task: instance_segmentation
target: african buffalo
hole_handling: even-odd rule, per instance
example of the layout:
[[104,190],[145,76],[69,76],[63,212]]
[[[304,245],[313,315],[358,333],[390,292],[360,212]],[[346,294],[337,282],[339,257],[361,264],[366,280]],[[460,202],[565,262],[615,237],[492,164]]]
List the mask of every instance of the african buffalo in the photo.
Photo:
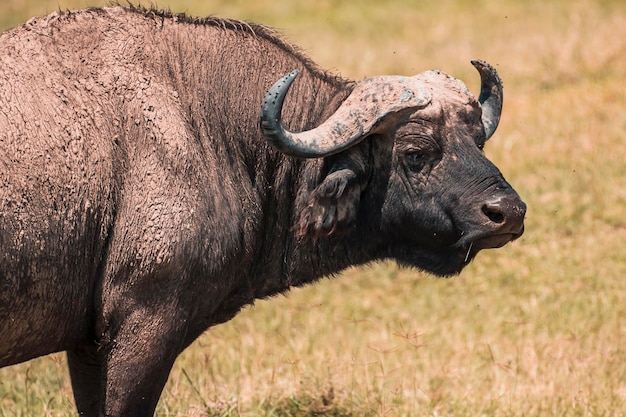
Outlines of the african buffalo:
[[264,26],[216,18],[197,19],[144,8],[120,6],[54,14],[33,20],[0,36],[0,367],[66,350],[76,403],[81,416],[151,416],[176,357],[208,327],[231,319],[244,305],[359,264],[386,258],[443,276],[458,274],[481,249],[499,247],[522,235],[526,206],[482,150],[498,125],[502,103],[502,84],[494,68],[482,61],[473,61],[483,83],[477,100],[460,81],[436,70],[410,77],[378,76],[355,82],[329,74]]

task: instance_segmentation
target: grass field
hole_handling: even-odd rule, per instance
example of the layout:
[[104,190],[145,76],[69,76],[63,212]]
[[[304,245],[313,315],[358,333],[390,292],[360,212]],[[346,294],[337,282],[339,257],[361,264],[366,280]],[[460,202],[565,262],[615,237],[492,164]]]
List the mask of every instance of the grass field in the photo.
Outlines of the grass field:
[[[317,1],[161,0],[159,7],[201,15],[213,14],[251,20],[277,27],[321,65],[356,79],[383,73],[412,74],[436,67],[464,80],[477,94],[480,80],[468,61],[483,58],[497,67],[505,83],[505,102],[502,123],[485,150],[529,205],[525,237],[501,250],[484,252],[458,278],[441,280],[385,262],[347,271],[342,276],[250,307],[231,322],[211,329],[179,358],[157,408],[157,416],[345,416],[626,416],[626,2],[619,0],[526,0],[434,1],[401,0]],[[63,355],[54,355],[0,370],[0,417],[73,415],[73,401]],[[0,25],[3,29],[54,10],[104,4],[96,0],[1,0]]]

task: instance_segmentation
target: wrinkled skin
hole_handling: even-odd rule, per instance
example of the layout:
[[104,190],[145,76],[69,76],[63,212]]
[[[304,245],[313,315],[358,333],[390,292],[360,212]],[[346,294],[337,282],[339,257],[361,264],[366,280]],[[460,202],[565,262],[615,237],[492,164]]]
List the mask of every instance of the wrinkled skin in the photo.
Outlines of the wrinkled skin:
[[302,159],[284,155],[266,144],[257,121],[262,96],[277,78],[297,67],[302,71],[283,107],[284,123],[296,132],[313,128],[328,118],[352,92],[356,83],[328,75],[264,27],[216,19],[194,21],[157,12],[116,7],[54,16],[33,21],[0,36],[0,255],[0,366],[6,366],[58,351],[66,351],[77,407],[84,416],[151,416],[175,358],[208,327],[231,319],[243,306],[352,266],[386,258],[439,275],[457,275],[482,248],[498,247],[522,235],[525,206],[482,151],[486,137],[479,104],[458,80],[434,71],[421,75],[432,99],[426,107],[393,113],[380,123],[378,130],[351,148],[324,158]]

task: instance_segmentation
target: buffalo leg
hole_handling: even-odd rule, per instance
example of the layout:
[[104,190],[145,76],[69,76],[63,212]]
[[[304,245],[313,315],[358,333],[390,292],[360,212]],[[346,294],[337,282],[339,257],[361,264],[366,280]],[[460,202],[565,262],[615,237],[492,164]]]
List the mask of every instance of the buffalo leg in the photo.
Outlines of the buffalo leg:
[[119,329],[111,346],[107,349],[106,370],[106,385],[104,415],[108,417],[121,416],[146,417],[152,416],[174,361],[183,348],[184,333],[184,320],[176,320],[174,316],[150,314],[144,312],[131,314]]
[[90,346],[86,345],[67,352],[67,357],[73,391],[77,408],[80,416],[95,417],[99,415],[101,400],[104,388],[103,385],[103,377],[101,363],[102,358],[97,350],[96,344]]

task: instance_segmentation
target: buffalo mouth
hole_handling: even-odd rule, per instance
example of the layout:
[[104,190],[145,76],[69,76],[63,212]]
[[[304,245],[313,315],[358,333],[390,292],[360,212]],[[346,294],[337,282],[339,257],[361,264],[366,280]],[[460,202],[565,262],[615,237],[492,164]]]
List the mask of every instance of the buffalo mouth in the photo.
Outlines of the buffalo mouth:
[[522,225],[522,229],[518,232],[514,233],[507,233],[491,234],[482,236],[478,236],[470,239],[463,239],[464,241],[460,246],[465,254],[464,263],[467,264],[476,256],[478,252],[484,249],[494,249],[499,248],[517,239],[523,235],[524,229]]
[[481,250],[499,248],[523,235],[523,225],[518,232],[494,233],[484,233],[466,234],[454,244],[435,247],[418,247],[405,241],[401,242],[396,241],[394,245],[389,247],[389,257],[408,267],[414,267],[441,277],[449,277],[457,275],[466,267]]

